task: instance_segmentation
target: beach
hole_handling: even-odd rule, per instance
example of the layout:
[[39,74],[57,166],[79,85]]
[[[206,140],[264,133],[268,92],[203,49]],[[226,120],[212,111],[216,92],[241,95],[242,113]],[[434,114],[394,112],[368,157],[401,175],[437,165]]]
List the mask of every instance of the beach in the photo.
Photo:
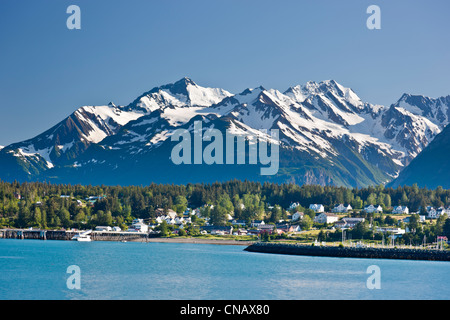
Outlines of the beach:
[[203,244],[227,245],[237,245],[248,246],[254,243],[255,241],[238,240],[224,239],[215,239],[193,238],[179,238],[181,237],[173,238],[166,238],[160,237],[162,238],[156,238],[140,239],[132,240],[138,242],[143,242],[166,243],[180,243]]

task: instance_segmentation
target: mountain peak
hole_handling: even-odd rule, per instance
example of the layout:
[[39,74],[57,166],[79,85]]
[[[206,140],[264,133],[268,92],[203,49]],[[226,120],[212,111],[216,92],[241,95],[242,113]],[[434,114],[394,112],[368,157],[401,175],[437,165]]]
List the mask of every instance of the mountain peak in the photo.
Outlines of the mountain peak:
[[292,98],[295,98],[298,102],[302,102],[309,97],[316,95],[332,93],[338,96],[346,99],[350,99],[355,101],[359,101],[360,99],[354,92],[352,89],[343,86],[334,80],[326,80],[319,82],[313,81],[309,81],[303,85],[299,85],[292,87],[288,88],[284,93]]
[[163,109],[167,107],[188,107],[192,106],[203,107],[208,107],[221,101],[227,97],[232,96],[233,95],[224,89],[216,88],[210,88],[199,86],[191,79],[187,77],[183,77],[183,78],[173,83],[154,88],[138,97],[138,98],[128,106],[151,112],[157,109]]
[[253,93],[258,92],[258,95],[261,91],[262,92],[266,90],[263,86],[258,86],[260,87],[252,88],[248,88],[241,92],[239,95],[242,96],[248,95]]
[[185,86],[190,85],[196,85],[196,84],[191,78],[187,77],[184,77],[182,78],[173,84],[175,85],[179,85],[184,84]]

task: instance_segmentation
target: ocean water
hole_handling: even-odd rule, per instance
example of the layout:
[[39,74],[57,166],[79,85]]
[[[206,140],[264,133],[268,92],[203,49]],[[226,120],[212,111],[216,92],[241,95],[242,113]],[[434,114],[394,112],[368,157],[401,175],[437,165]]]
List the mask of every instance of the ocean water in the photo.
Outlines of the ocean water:
[[[316,300],[357,299],[395,300],[399,299],[446,300],[450,298],[450,262],[314,257],[251,253],[243,251],[244,246],[213,245],[204,244],[89,242],[22,240],[0,239],[0,300],[31,300],[35,299],[52,300],[90,299],[177,300],[187,299],[204,300],[293,300],[311,299]],[[366,272],[371,265],[378,265],[380,289],[369,289],[366,284],[371,274]],[[66,272],[71,265],[79,266],[79,289],[69,289],[67,283],[73,274]]]

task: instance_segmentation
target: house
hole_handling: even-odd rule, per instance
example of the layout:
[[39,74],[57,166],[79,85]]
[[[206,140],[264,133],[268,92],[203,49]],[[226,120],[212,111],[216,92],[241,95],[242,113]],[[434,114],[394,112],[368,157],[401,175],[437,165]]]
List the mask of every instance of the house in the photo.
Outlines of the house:
[[175,223],[175,224],[180,225],[184,224],[186,223],[184,218],[182,216],[181,218],[177,217],[174,219]]
[[338,216],[333,213],[325,213],[323,212],[314,218],[314,222],[321,223],[330,223],[337,222],[339,218]]
[[113,231],[120,232],[121,230],[121,228],[116,226],[115,225],[112,229]]
[[185,224],[190,223],[192,223],[192,221],[191,217],[186,217],[188,218],[184,218],[184,222]]
[[288,209],[289,210],[293,210],[299,206],[301,205],[297,202],[292,202],[294,203],[291,203]]
[[247,230],[247,234],[250,235],[258,235],[260,234],[260,230],[259,230],[249,229],[251,230]]
[[270,233],[274,233],[273,232],[275,228],[275,225],[271,224],[263,224],[265,225],[260,225],[259,229],[260,231],[260,233],[266,232]]
[[128,230],[128,231],[133,232],[148,232],[148,225],[146,225],[143,221],[143,219],[136,219],[132,221],[132,224]]
[[436,219],[438,217],[438,213],[436,209],[435,208],[431,206],[427,206],[426,208],[427,218],[430,219]]
[[[419,215],[420,222],[425,222],[426,220],[426,216],[422,215]],[[405,223],[410,223],[410,217],[406,217],[402,219],[402,222]]]
[[213,235],[220,235],[229,234],[231,235],[233,231],[233,227],[231,226],[217,226],[211,225],[209,226],[202,226],[200,227],[201,231],[204,231]]
[[233,235],[247,235],[247,233],[248,233],[246,229],[242,229],[240,227],[237,231],[233,232]]
[[407,206],[398,206],[394,207],[394,208],[392,212],[394,214],[409,214],[409,210]]
[[324,208],[325,207],[321,204],[311,204],[309,207],[309,209],[313,210],[316,213],[321,213],[325,211]]
[[437,211],[436,213],[438,217],[445,214],[449,215],[450,214],[450,210],[443,207],[441,207],[436,210]]
[[344,220],[340,220],[334,223],[334,227],[337,229],[345,229],[346,227],[346,222]]
[[258,228],[262,225],[265,225],[265,222],[262,220],[253,220],[251,223],[251,227]]
[[295,232],[300,231],[300,227],[297,225],[290,225],[286,223],[281,224],[280,222],[280,224],[276,224],[277,231],[278,230],[286,233],[291,232]]
[[298,211],[294,213],[291,217],[292,221],[302,220],[304,216],[304,213],[302,212],[298,212]]
[[176,220],[170,217],[171,216],[166,216],[165,219],[166,223],[170,225],[174,225],[176,224]]
[[335,227],[341,229],[354,228],[357,224],[365,221],[365,219],[363,218],[355,218],[347,217],[337,221],[334,225]]
[[22,198],[20,193],[14,193],[14,197],[18,200],[21,200]]
[[342,219],[346,224],[346,227],[351,228],[355,227],[357,224],[365,221],[365,218],[355,218],[347,217]]
[[340,204],[336,206],[332,209],[333,214],[334,213],[346,213],[351,210],[352,210],[352,208],[350,204],[346,205],[342,204]]
[[371,205],[366,206],[364,209],[365,212],[368,213],[379,213],[383,212],[383,210],[381,206],[380,205],[376,206],[375,206],[371,204]]

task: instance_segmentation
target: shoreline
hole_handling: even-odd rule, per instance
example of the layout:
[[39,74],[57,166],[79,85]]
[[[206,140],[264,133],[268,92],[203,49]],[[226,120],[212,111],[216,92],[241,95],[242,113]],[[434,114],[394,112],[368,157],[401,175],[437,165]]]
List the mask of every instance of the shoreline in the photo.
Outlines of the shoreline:
[[249,246],[255,243],[255,241],[245,240],[218,239],[214,239],[192,238],[150,238],[146,239],[139,239],[129,241],[131,242],[137,242],[160,243],[177,243],[200,244],[204,244],[225,245],[232,245]]
[[[90,234],[92,242],[102,241],[117,242],[130,242],[153,243],[181,243],[204,244],[227,245],[232,245],[249,246],[255,243],[255,240],[247,240],[229,239],[225,238],[221,239],[213,238],[209,239],[207,238],[185,237],[152,237],[145,233],[115,232],[101,232],[95,231]],[[11,229],[0,229],[0,239],[36,240],[47,241],[71,241],[73,236],[79,233],[78,231],[52,230],[33,230]]]

